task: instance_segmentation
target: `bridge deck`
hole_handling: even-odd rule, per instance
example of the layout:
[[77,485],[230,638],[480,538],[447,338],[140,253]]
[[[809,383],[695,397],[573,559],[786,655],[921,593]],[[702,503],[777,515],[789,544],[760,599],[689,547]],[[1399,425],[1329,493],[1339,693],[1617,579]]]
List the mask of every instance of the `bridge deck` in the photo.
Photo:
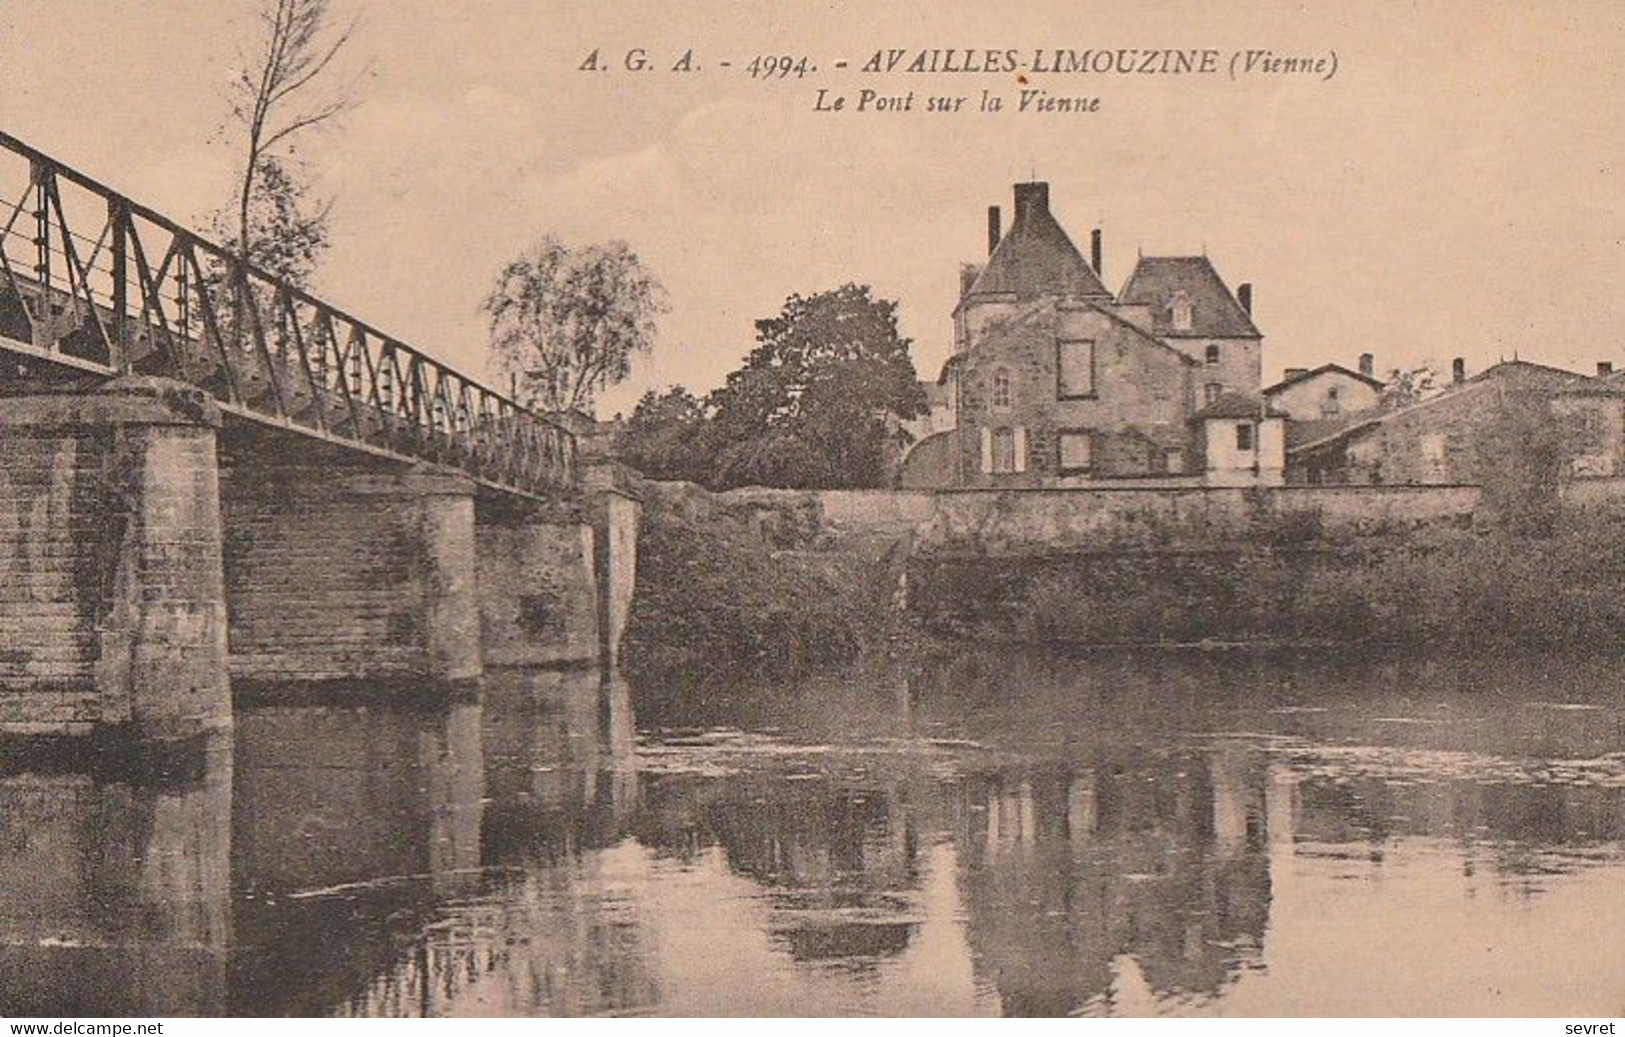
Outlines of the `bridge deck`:
[[553,497],[578,487],[575,440],[567,429],[300,289],[238,260],[233,254],[6,134],[0,132],[0,349],[36,371],[42,367],[64,378],[97,381],[128,373],[159,375],[199,385],[216,398],[229,416],[405,461],[424,461],[461,469],[486,487],[524,496]]

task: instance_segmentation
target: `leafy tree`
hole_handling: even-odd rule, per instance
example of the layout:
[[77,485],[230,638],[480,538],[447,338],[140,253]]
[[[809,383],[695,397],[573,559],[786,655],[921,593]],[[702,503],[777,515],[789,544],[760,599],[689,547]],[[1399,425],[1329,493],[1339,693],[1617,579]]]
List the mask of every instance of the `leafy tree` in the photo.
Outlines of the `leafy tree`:
[[548,411],[590,410],[597,392],[629,376],[633,355],[650,351],[657,330],[656,317],[666,310],[664,289],[623,240],[571,248],[549,234],[503,269],[481,307],[488,319],[495,364],[514,378],[522,401]]
[[710,435],[709,419],[704,402],[683,387],[674,387],[662,394],[650,389],[639,401],[619,435],[618,445],[621,458],[644,475],[657,479],[710,482],[713,468],[707,445]]
[[1546,536],[1552,531],[1560,504],[1559,496],[1564,466],[1563,438],[1548,401],[1533,391],[1503,391],[1477,440],[1477,474],[1487,509],[1501,527],[1520,536]]
[[879,486],[885,483],[893,453],[906,437],[897,423],[924,413],[927,405],[909,354],[910,341],[898,334],[895,302],[873,298],[870,287],[851,284],[809,296],[791,295],[778,316],[756,322],[758,345],[711,399],[719,439],[727,445],[720,456],[719,481],[730,485],[755,484],[806,488]]
[[1395,369],[1391,371],[1379,396],[1379,407],[1388,410],[1397,409],[1415,404],[1444,392],[1450,383],[1431,366],[1425,364],[1411,369]]
[[845,485],[833,467],[830,459],[820,447],[794,428],[782,427],[769,430],[760,436],[737,441],[724,449],[717,461],[716,482],[724,487],[755,486],[787,488],[830,488]]
[[[246,233],[240,234],[231,222],[234,218],[223,210],[214,216],[211,228],[216,237],[238,241],[248,262],[298,287],[306,287],[318,261],[330,244],[329,217],[331,203],[321,202],[312,207],[308,201],[308,189],[301,175],[280,158],[269,156],[261,160],[258,181],[248,209]],[[222,273],[217,271],[214,279],[219,280]]]

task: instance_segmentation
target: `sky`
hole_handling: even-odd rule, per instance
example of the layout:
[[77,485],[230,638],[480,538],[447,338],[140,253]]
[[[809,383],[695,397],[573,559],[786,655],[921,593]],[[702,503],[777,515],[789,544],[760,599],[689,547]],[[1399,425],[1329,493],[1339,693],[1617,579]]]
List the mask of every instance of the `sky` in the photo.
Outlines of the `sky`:
[[[652,353],[599,402],[600,417],[629,409],[645,389],[680,383],[701,391],[716,386],[754,344],[753,320],[776,314],[786,298],[857,281],[896,301],[922,377],[933,378],[950,352],[959,263],[984,255],[986,206],[1010,206],[1011,184],[1034,177],[1051,183],[1052,208],[1077,243],[1103,228],[1106,284],[1118,289],[1138,254],[1207,254],[1229,283],[1252,282],[1268,381],[1284,369],[1375,354],[1379,370],[1464,357],[1472,370],[1512,355],[1589,370],[1601,359],[1625,365],[1625,130],[1617,110],[1625,79],[1625,4],[1196,2],[915,3],[563,3],[556,0],[333,0],[339,14],[361,14],[345,69],[362,103],[337,127],[306,138],[299,151],[334,202],[334,244],[315,280],[318,293],[426,352],[473,373],[484,369],[486,330],[477,307],[502,265],[546,232],[572,243],[626,239],[667,289],[670,303]],[[0,128],[181,221],[198,224],[229,195],[234,159],[222,95],[258,0],[8,0],[0,9]],[[1335,78],[1051,77],[1032,85],[1103,99],[1093,115],[814,112],[816,89],[963,94],[1019,89],[1010,74],[865,77],[857,68],[877,50],[895,48],[1182,47],[1338,54]],[[667,66],[692,47],[700,73],[579,72],[591,50],[613,59],[638,46]],[[822,71],[801,81],[754,82],[740,68],[757,54],[806,54]]]

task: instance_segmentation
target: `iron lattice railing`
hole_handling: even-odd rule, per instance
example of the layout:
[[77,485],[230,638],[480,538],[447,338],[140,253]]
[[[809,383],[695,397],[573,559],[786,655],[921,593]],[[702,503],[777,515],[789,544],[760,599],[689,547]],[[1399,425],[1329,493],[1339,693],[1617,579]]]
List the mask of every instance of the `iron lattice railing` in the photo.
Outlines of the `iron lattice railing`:
[[231,412],[389,454],[457,467],[485,483],[536,495],[577,486],[575,439],[567,430],[327,303],[252,266],[177,224],[0,131],[0,337],[24,343],[32,354],[63,358],[81,370],[166,376],[204,387]]

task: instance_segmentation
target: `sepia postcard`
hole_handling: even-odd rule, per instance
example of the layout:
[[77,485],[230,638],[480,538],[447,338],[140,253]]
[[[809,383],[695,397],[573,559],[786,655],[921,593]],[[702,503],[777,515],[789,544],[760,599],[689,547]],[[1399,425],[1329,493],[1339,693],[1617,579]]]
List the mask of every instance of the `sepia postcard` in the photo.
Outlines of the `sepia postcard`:
[[1148,1017],[1544,1019],[1553,1034],[1613,1034],[1625,1009],[1625,7],[1610,0],[839,2],[472,0],[7,0],[0,8],[0,1012],[15,1033],[158,1035],[200,1018],[858,1017]]

